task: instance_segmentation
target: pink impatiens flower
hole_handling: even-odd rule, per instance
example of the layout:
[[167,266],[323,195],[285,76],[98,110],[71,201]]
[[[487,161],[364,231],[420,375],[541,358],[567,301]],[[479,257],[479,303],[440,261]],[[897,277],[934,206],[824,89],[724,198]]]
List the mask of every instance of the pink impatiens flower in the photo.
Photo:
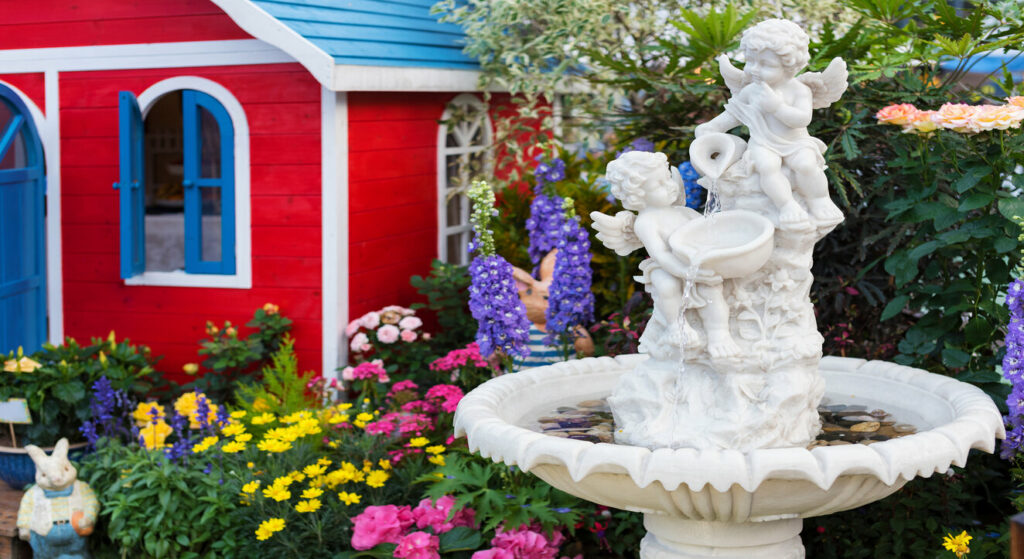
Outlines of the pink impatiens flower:
[[400,331],[397,327],[391,324],[387,324],[378,328],[376,335],[379,342],[386,344],[390,344],[395,342],[399,339]]
[[439,546],[439,537],[420,531],[416,531],[408,534],[401,539],[393,553],[393,557],[404,559],[441,559],[438,552]]
[[462,391],[459,387],[452,385],[435,385],[428,390],[425,396],[427,400],[437,401],[441,407],[446,412],[453,413],[464,395]]
[[398,507],[394,505],[386,505],[384,506],[368,506],[361,514],[351,519],[354,525],[351,543],[353,549],[360,550],[370,549],[382,543],[399,543],[405,531],[414,524],[414,519],[409,506]]

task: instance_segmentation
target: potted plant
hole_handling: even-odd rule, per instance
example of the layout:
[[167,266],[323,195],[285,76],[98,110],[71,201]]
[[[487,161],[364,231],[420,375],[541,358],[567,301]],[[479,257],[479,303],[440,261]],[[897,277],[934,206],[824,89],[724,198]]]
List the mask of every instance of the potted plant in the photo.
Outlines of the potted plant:
[[72,441],[70,456],[74,458],[84,453],[86,444],[79,428],[90,415],[89,387],[102,376],[106,376],[114,387],[128,392],[145,393],[148,389],[146,378],[153,370],[148,348],[132,346],[126,341],[117,342],[113,331],[106,339],[93,339],[91,344],[83,346],[70,337],[60,346],[46,345],[39,351],[27,356],[20,349],[7,356],[0,374],[0,403],[19,398],[25,400],[31,423],[0,425],[0,479],[19,490],[35,480],[35,467],[23,447],[29,443],[49,450],[62,436]]

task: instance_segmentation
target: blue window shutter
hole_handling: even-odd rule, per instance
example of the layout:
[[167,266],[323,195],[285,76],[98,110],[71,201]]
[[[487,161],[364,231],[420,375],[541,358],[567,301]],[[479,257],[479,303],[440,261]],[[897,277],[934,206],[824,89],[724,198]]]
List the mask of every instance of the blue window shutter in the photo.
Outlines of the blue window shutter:
[[130,92],[122,90],[119,94],[119,182],[114,184],[119,191],[120,237],[120,274],[122,278],[128,278],[142,273],[145,268],[145,237],[143,173],[143,126],[141,114],[136,97]]
[[[221,104],[209,95],[193,90],[184,90],[182,95],[183,109],[183,132],[185,205],[185,269],[187,273],[220,274],[234,274],[236,270],[235,239],[234,148],[233,124],[230,117]],[[219,191],[221,221],[220,226],[220,260],[203,259],[203,194],[207,189]],[[215,177],[203,177],[202,166],[203,140],[201,122],[201,109],[207,111],[214,119],[219,129],[220,146],[214,146],[220,153],[220,174]]]

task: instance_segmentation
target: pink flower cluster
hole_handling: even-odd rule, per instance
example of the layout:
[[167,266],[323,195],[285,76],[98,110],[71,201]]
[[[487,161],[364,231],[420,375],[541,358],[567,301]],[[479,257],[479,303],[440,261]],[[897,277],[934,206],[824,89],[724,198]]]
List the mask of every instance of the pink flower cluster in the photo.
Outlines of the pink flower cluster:
[[[553,532],[550,537],[545,535],[538,527],[523,526],[515,530],[505,530],[499,527],[496,534],[491,541],[492,549],[478,551],[473,554],[471,559],[554,559],[558,557],[558,549],[564,539],[561,533],[557,531]],[[581,555],[573,559],[581,559]]]
[[386,394],[390,397],[394,397],[397,393],[401,392],[406,391],[416,392],[419,387],[416,383],[410,380],[403,380],[397,382],[393,384],[391,390]]
[[341,375],[342,379],[350,382],[356,380],[372,380],[382,383],[388,383],[390,379],[383,365],[383,361],[379,359],[362,363],[355,366],[350,366],[343,369]]
[[429,365],[430,371],[447,372],[464,366],[470,363],[477,368],[490,366],[480,353],[478,344],[474,342],[466,346],[465,348],[452,350],[445,356],[437,359]]
[[454,385],[441,384],[431,387],[427,392],[425,396],[427,401],[435,403],[440,406],[443,411],[450,413],[454,413],[460,401],[464,395],[461,389]]
[[880,124],[900,125],[906,133],[928,134],[941,127],[955,132],[972,134],[993,130],[1004,130],[1012,128],[1019,128],[1024,120],[1024,97],[1010,97],[1004,105],[973,105],[954,103],[946,103],[937,110],[921,110],[910,104],[896,104],[885,107],[878,111],[875,116]]
[[[413,342],[421,336],[418,330],[423,324],[421,319],[415,316],[415,310],[393,305],[379,310],[369,312],[349,323],[346,329],[346,335],[350,341],[350,348],[353,352],[364,353],[374,349],[373,342],[370,336],[372,334],[376,341],[382,344],[393,344],[400,340],[404,342]],[[423,332],[422,339],[429,339],[429,334]]]
[[[475,510],[467,507],[453,513],[456,498],[449,496],[444,496],[433,502],[429,499],[422,500],[417,507],[388,505],[382,506],[369,506],[359,515],[352,519],[354,526],[351,544],[354,550],[367,550],[383,543],[396,543],[394,557],[405,559],[439,559],[439,535],[447,532],[458,526],[474,527]],[[407,532],[414,526],[420,530]]]

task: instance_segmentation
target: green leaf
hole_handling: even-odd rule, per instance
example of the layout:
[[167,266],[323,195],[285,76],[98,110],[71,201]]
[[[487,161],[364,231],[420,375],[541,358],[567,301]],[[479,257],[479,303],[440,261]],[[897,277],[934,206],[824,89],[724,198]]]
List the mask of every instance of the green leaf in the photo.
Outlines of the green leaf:
[[970,344],[977,346],[987,343],[990,339],[993,333],[992,328],[988,320],[980,316],[974,316],[967,324],[964,329],[965,337],[966,341]]
[[906,306],[910,299],[908,295],[900,295],[890,300],[883,311],[880,320],[885,321],[899,314]]
[[941,352],[943,364],[951,368],[961,368],[967,365],[971,358],[970,354],[959,349],[946,347]]
[[991,193],[977,192],[971,194],[963,199],[959,205],[958,210],[960,212],[965,212],[984,207],[990,204],[995,199]]
[[77,380],[73,380],[54,386],[53,393],[56,398],[68,404],[76,404],[86,398],[85,387],[83,383]]
[[972,167],[966,170],[963,175],[953,182],[952,186],[957,192],[962,193],[977,185],[980,180],[990,174],[992,171],[991,167],[984,165]]
[[993,247],[997,253],[1002,254],[1010,251],[1016,248],[1018,243],[1017,239],[1004,237],[995,240]]
[[1001,214],[1008,219],[1012,220],[1016,217],[1024,218],[1024,199],[1018,198],[1003,198],[998,203],[998,209]]
[[480,532],[464,526],[459,526],[439,536],[441,553],[450,553],[458,551],[477,549],[481,544],[483,540]]

